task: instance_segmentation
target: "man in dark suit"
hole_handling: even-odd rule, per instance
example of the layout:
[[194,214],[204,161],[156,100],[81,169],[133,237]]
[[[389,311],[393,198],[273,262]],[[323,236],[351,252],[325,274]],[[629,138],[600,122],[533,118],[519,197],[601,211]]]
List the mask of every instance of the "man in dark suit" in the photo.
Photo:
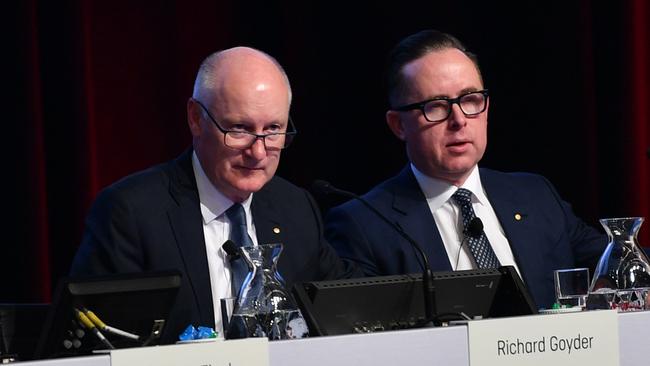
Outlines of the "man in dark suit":
[[248,243],[236,243],[243,245],[283,243],[283,250],[277,266],[289,289],[295,282],[349,277],[354,274],[354,267],[340,259],[324,239],[319,209],[307,192],[274,175],[279,162],[281,150],[288,145],[296,131],[289,117],[291,91],[287,76],[275,59],[260,51],[248,48],[238,47],[213,54],[204,60],[197,75],[192,98],[187,102],[187,120],[193,139],[193,147],[174,160],[127,177],[103,190],[98,196],[88,216],[82,243],[72,265],[71,275],[124,273],[174,269],[182,272],[182,284],[167,327],[165,341],[173,341],[188,324],[222,327],[219,298],[236,296],[237,286],[233,290],[236,274],[231,268],[222,244],[236,232]]
[[[389,58],[387,74],[390,109],[386,114],[387,123],[393,133],[404,142],[410,162],[398,175],[380,184],[363,197],[423,247],[434,271],[486,268],[508,265],[515,266],[539,307],[549,307],[554,301],[553,270],[583,266],[594,267],[607,242],[606,237],[578,219],[549,182],[541,176],[522,173],[504,173],[477,167],[487,146],[487,117],[490,97],[484,86],[476,58],[453,36],[432,30],[417,33],[401,41],[393,50]],[[415,249],[393,229],[357,201],[351,201],[331,210],[326,219],[326,236],[342,257],[355,260],[369,276],[422,272],[422,265]]]

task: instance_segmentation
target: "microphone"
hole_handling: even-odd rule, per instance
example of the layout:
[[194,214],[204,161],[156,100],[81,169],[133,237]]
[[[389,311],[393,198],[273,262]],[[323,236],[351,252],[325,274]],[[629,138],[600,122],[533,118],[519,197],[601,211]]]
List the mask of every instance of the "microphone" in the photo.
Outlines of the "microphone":
[[335,194],[357,200],[393,229],[409,243],[413,247],[414,247],[421,257],[423,262],[423,268],[422,277],[425,319],[425,324],[434,321],[436,312],[435,307],[435,288],[433,282],[433,274],[426,254],[418,243],[403,231],[399,225],[389,220],[389,219],[362,197],[354,193],[336,188],[326,181],[322,180],[315,180],[312,185],[312,190],[324,194]]
[[464,231],[464,234],[474,238],[479,238],[482,233],[484,226],[481,219],[477,217],[474,217],[469,223],[467,227]]
[[468,224],[463,231],[464,236],[460,244],[457,256],[456,264],[454,270],[458,268],[459,259],[462,248],[465,243],[471,238],[479,238],[483,231],[484,226],[481,219],[475,216]]
[[239,257],[239,253],[238,249],[236,245],[231,239],[225,241],[222,245],[223,248],[227,255],[233,259],[235,259]]

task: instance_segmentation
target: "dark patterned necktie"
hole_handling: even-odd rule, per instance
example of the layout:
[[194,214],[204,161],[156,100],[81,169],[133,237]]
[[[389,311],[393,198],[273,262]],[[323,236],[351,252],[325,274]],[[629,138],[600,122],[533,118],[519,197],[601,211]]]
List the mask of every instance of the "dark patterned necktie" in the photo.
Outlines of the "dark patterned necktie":
[[[483,230],[482,229],[479,237],[467,236],[468,241],[468,245],[476,263],[479,268],[496,268],[500,266],[500,264]],[[460,188],[451,196],[460,207],[463,220],[463,227],[467,228],[469,224],[475,217],[475,213],[472,206],[471,201],[472,192],[464,188]]]
[[[245,211],[242,205],[238,203],[234,203],[226,212],[226,216],[229,220],[231,225],[230,238],[235,244],[238,247],[253,246],[252,240],[248,234],[247,228]],[[248,267],[242,255],[235,258],[230,258],[230,262],[232,274],[231,288],[233,296],[238,296],[241,287],[248,272]]]

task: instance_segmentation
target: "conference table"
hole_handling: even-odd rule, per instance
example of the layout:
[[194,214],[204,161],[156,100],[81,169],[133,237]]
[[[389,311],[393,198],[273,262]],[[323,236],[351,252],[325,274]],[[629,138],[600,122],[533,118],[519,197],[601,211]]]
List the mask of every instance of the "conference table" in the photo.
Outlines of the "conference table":
[[[296,366],[310,365],[314,366],[347,365],[373,366],[418,365],[470,366],[468,328],[465,324],[453,326],[357,334],[308,338],[297,340],[273,341],[268,343],[268,358],[272,366]],[[650,346],[650,311],[642,311],[615,314],[618,319],[620,366],[650,365],[648,353]],[[22,366],[111,366],[111,355],[98,355],[15,363]],[[184,352],[186,345],[162,346],[160,347],[178,347],[173,350],[178,353]],[[554,315],[534,315],[546,317],[561,317],[565,314]]]

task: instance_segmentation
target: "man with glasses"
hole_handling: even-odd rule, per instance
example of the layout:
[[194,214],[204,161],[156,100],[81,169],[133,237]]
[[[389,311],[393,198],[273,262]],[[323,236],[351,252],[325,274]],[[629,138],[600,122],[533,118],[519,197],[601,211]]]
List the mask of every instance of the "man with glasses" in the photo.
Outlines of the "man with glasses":
[[72,266],[71,275],[122,273],[175,269],[183,274],[181,287],[163,340],[171,342],[190,324],[222,328],[220,299],[237,295],[247,270],[243,259],[228,255],[222,246],[229,238],[237,246],[283,243],[283,250],[277,268],[289,288],[296,282],[342,278],[354,275],[354,267],[339,259],[332,247],[323,238],[319,209],[307,192],[274,175],[278,166],[282,149],[287,147],[297,132],[289,116],[291,90],[285,71],[271,56],[250,48],[238,47],[213,54],[204,60],[197,74],[192,97],[187,101],[187,119],[192,138],[192,147],[175,160],[132,175],[104,189],[98,196],[87,219],[83,240]]
[[[390,109],[385,116],[391,130],[405,145],[410,164],[397,175],[372,189],[364,198],[423,247],[434,270],[443,271],[497,267],[503,265],[515,266],[539,307],[550,307],[554,302],[553,270],[581,266],[594,267],[607,242],[606,237],[579,220],[546,179],[537,175],[521,173],[504,173],[478,167],[487,145],[487,118],[489,106],[489,92],[484,86],[476,58],[453,36],[433,30],[418,32],[402,40],[390,54],[387,72]],[[421,261],[411,245],[396,231],[357,201],[351,201],[331,210],[326,219],[326,236],[342,257],[351,259],[360,264],[367,276],[418,273],[422,271]]]

